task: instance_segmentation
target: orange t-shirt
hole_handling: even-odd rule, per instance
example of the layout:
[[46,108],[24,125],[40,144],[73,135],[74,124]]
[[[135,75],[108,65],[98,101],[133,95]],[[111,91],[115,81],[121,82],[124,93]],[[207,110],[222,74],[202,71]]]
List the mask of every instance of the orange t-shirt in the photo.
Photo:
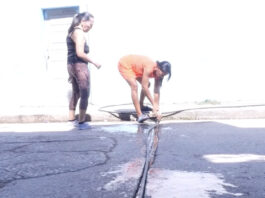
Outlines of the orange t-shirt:
[[[118,67],[121,74],[125,79],[132,78],[142,77],[143,76],[144,68],[146,68],[147,67],[152,69],[152,71],[154,71],[154,70],[157,65],[157,63],[152,60],[148,57],[140,55],[129,55],[122,57],[119,62],[119,66]],[[150,77],[154,77],[153,72],[148,76]]]

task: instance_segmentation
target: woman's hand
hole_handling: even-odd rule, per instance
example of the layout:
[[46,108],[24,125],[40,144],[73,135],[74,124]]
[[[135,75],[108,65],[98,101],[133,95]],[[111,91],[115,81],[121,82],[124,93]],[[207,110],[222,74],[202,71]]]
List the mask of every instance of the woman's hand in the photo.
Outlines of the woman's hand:
[[153,108],[153,110],[150,116],[151,117],[156,118],[159,122],[162,118],[162,114],[159,112],[158,108]]
[[157,119],[159,122],[162,118],[162,114],[159,112],[157,112],[156,120]]
[[92,63],[98,68],[96,69],[100,69],[101,68],[101,64],[96,63]]
[[157,114],[158,111],[159,113],[159,106],[157,104],[153,104],[153,111],[152,109],[153,114]]

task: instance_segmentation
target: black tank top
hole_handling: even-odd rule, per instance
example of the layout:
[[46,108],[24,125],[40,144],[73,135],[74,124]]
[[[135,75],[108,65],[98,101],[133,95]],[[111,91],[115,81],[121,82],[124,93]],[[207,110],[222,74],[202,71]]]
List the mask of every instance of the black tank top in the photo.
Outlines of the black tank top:
[[[68,52],[67,57],[67,62],[68,64],[77,63],[87,63],[87,62],[77,56],[76,52],[75,43],[72,39],[71,37],[72,33],[68,34],[68,35],[66,39]],[[86,54],[89,53],[89,48],[86,42],[85,41],[84,47],[84,51]],[[76,27],[75,29],[77,29]]]

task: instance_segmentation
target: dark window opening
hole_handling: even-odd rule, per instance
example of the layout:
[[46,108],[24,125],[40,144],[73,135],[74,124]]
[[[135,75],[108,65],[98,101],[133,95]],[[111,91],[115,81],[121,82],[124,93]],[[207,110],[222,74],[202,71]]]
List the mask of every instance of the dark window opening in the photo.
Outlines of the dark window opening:
[[79,12],[79,6],[71,6],[73,7],[68,7],[52,8],[42,9],[43,13],[44,20],[56,19],[61,18],[73,17],[75,14]]

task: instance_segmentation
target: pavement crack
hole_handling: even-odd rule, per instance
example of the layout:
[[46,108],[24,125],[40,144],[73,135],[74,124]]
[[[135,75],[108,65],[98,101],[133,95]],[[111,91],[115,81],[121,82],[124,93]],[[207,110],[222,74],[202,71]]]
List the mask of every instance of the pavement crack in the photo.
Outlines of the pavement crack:
[[3,182],[0,182],[0,184],[3,183],[8,184],[6,183],[10,183],[16,181],[23,180],[34,179],[47,177],[51,176],[62,175],[60,174],[74,173],[78,172],[91,168],[101,165],[103,165],[107,162],[104,161],[104,162],[96,164],[97,165],[93,165],[78,169],[75,170],[63,171],[59,173],[54,173],[41,175],[41,176],[26,177],[22,176],[24,175],[16,174],[21,177],[20,178],[16,178],[11,180],[7,180]]
[[[74,173],[86,170],[92,168],[104,165],[106,165],[110,159],[109,154],[109,153],[113,152],[114,149],[117,145],[118,144],[116,139],[112,137],[107,137],[109,140],[108,146],[106,148],[100,149],[91,149],[83,150],[71,151],[67,150],[59,151],[26,151],[18,151],[18,149],[25,147],[32,144],[30,144],[17,146],[17,147],[8,150],[8,151],[13,153],[22,154],[8,159],[4,159],[4,161],[6,161],[19,157],[21,157],[26,154],[36,154],[57,153],[84,153],[84,154],[93,152],[97,155],[101,155],[98,153],[101,153],[102,159],[101,161],[95,161],[93,164],[85,166],[72,170],[70,168],[67,170],[61,170],[60,168],[51,173],[45,173],[41,175],[23,175],[23,172],[19,172],[15,173],[14,171],[4,170],[14,174],[8,179],[9,178],[4,179],[0,179],[0,189],[3,188],[9,183],[16,181],[42,178],[46,177],[59,175],[71,173]],[[70,141],[66,140],[68,141],[50,141],[28,142],[23,142],[26,143],[30,143],[34,144],[43,143],[66,142],[71,142]],[[88,138],[80,140],[74,140],[77,141],[83,141],[88,140]],[[17,163],[14,165],[20,165],[24,163],[25,162],[20,162],[22,163]],[[31,162],[40,162],[40,159],[36,160]],[[91,140],[96,138],[89,138],[90,141]],[[6,168],[4,167],[0,167],[1,168]],[[42,160],[43,162],[46,160]],[[11,144],[10,141],[9,144]]]
[[19,144],[17,143],[25,144],[29,144],[44,143],[53,143],[68,142],[77,142],[82,141],[93,140],[97,139],[95,140],[99,139],[96,137],[92,137],[94,138],[86,138],[78,139],[70,140],[72,139],[66,140],[44,140],[28,141],[24,141],[18,142],[20,141],[12,142],[5,142],[1,144]]
[[10,183],[10,181],[0,181],[0,189],[4,188],[6,185]]
[[31,144],[25,144],[23,145],[17,146],[11,149],[4,150],[3,149],[0,153],[7,152],[14,152],[15,154],[16,150],[26,147],[30,145],[33,145]]
[[54,173],[49,173],[37,176],[25,176],[21,174],[17,173],[16,174],[17,178],[10,179],[8,180],[4,180],[0,181],[0,189],[5,187],[6,185],[7,184],[16,181],[26,180],[31,179],[35,179],[42,178],[46,177],[59,175],[71,173],[75,173],[86,170],[87,169],[103,165],[105,165],[109,159],[105,152],[102,152],[105,157],[105,160],[101,162],[93,164],[93,165],[88,166],[74,170],[60,171],[62,172]]
[[109,149],[109,152],[112,152],[117,145],[118,144],[116,139],[113,137],[107,137],[113,141],[112,147]]

